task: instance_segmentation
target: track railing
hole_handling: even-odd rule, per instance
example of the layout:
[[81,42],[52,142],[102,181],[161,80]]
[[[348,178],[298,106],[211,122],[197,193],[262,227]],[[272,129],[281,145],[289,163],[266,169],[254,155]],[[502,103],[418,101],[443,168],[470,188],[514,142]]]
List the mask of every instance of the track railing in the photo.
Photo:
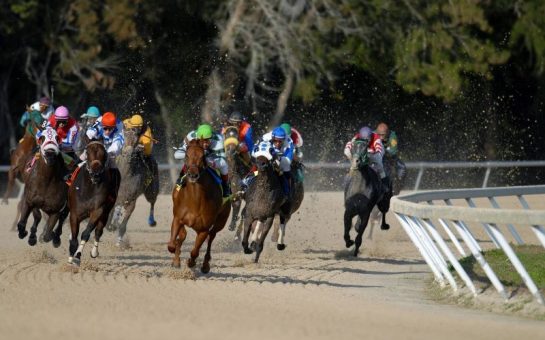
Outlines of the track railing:
[[[458,283],[449,269],[447,264],[451,264],[461,280],[473,294],[477,296],[477,290],[473,282],[458,260],[458,255],[464,257],[471,253],[498,292],[505,300],[509,298],[503,285],[482,254],[485,242],[503,250],[529,290],[539,304],[544,304],[543,297],[516,254],[507,239],[506,234],[510,234],[517,244],[525,244],[517,229],[530,227],[539,242],[545,249],[545,210],[531,210],[525,195],[545,195],[545,185],[541,186],[446,190],[421,192],[391,198],[391,208],[403,228],[430,268],[437,282],[442,286],[449,284],[454,291],[458,291]],[[521,209],[503,209],[498,202],[497,197],[509,197],[516,198],[520,205]],[[476,225],[484,230],[490,241],[480,240],[474,236]],[[475,198],[483,198],[489,201],[490,207],[476,207]],[[461,198],[468,206],[454,206],[452,200]],[[498,225],[506,225],[505,233]]]

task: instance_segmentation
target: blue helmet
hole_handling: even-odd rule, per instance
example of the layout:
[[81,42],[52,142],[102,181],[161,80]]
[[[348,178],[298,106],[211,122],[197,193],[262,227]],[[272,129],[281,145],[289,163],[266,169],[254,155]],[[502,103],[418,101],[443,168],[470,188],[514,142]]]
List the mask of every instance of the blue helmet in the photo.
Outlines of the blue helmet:
[[272,132],[272,138],[275,139],[282,139],[282,140],[286,138],[286,133],[285,129],[279,126],[279,127],[274,128]]
[[359,131],[359,138],[361,139],[365,139],[369,140],[371,138],[372,132],[371,128],[367,126],[363,126]]

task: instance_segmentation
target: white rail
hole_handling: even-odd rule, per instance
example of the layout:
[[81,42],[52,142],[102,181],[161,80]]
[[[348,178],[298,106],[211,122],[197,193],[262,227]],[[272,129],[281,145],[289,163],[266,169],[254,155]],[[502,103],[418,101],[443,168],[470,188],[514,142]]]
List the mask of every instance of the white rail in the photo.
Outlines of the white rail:
[[[442,286],[449,284],[455,292],[458,288],[456,281],[446,265],[450,263],[461,279],[474,295],[478,295],[475,286],[455,256],[455,250],[461,256],[466,256],[463,244],[475,258],[500,295],[506,300],[509,298],[501,282],[481,253],[483,248],[473,234],[469,222],[478,222],[482,227],[496,248],[502,249],[538,303],[544,304],[544,300],[539,290],[500,229],[498,225],[507,225],[508,231],[518,244],[525,244],[514,225],[531,228],[540,244],[545,248],[545,210],[531,210],[524,196],[545,194],[545,185],[541,186],[446,190],[422,192],[392,198],[391,208],[405,231],[413,242],[432,271],[437,282]],[[516,197],[522,209],[502,209],[495,198],[507,196]],[[473,198],[488,198],[491,208],[478,208]],[[452,206],[451,199],[463,199],[468,203],[468,207]],[[445,237],[441,235],[435,221],[442,227]],[[435,205],[436,201],[442,201],[445,205]],[[452,249],[446,243],[452,241]],[[459,234],[460,240],[455,236],[455,232]]]

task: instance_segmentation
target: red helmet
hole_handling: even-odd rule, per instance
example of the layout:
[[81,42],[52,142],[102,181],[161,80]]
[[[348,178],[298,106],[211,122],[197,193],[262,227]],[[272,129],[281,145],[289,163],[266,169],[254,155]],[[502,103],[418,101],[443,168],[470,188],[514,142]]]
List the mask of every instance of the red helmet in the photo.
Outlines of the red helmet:
[[106,127],[115,127],[117,121],[116,116],[114,113],[110,112],[107,112],[103,114],[102,119],[102,125]]

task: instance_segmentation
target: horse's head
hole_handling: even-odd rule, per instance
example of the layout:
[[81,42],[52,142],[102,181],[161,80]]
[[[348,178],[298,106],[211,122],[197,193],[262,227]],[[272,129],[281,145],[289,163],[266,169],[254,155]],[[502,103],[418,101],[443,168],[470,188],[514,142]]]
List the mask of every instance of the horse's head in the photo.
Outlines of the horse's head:
[[198,140],[193,140],[188,143],[187,148],[185,160],[185,164],[187,169],[187,174],[188,180],[192,182],[196,182],[199,178],[201,173],[205,167],[205,153],[203,148],[200,144]]
[[45,163],[49,165],[53,164],[58,155],[59,155],[60,151],[59,147],[60,139],[54,128],[48,127],[42,134],[38,141],[40,145],[40,154],[44,157]]
[[271,143],[267,141],[263,141],[256,145],[252,154],[256,159],[256,165],[258,170],[262,171],[266,169],[271,163],[274,157],[275,153],[274,149]]
[[89,173],[91,180],[94,184],[98,183],[102,174],[103,174],[105,169],[107,165],[108,155],[105,147],[102,142],[98,141],[92,141],[86,145],[87,163],[86,168]]
[[238,140],[239,133],[238,128],[235,126],[229,126],[224,129],[224,148],[226,153],[228,157],[232,157],[237,153],[239,144],[239,138]]
[[353,144],[351,151],[352,155],[351,162],[351,170],[355,170],[360,168],[368,163],[368,153],[367,155],[368,140],[362,140],[356,139]]
[[125,152],[125,150],[131,150],[129,151],[135,150],[138,143],[139,137],[139,131],[136,130],[138,129],[132,128],[126,128],[123,133],[124,135],[124,144],[123,148]]

